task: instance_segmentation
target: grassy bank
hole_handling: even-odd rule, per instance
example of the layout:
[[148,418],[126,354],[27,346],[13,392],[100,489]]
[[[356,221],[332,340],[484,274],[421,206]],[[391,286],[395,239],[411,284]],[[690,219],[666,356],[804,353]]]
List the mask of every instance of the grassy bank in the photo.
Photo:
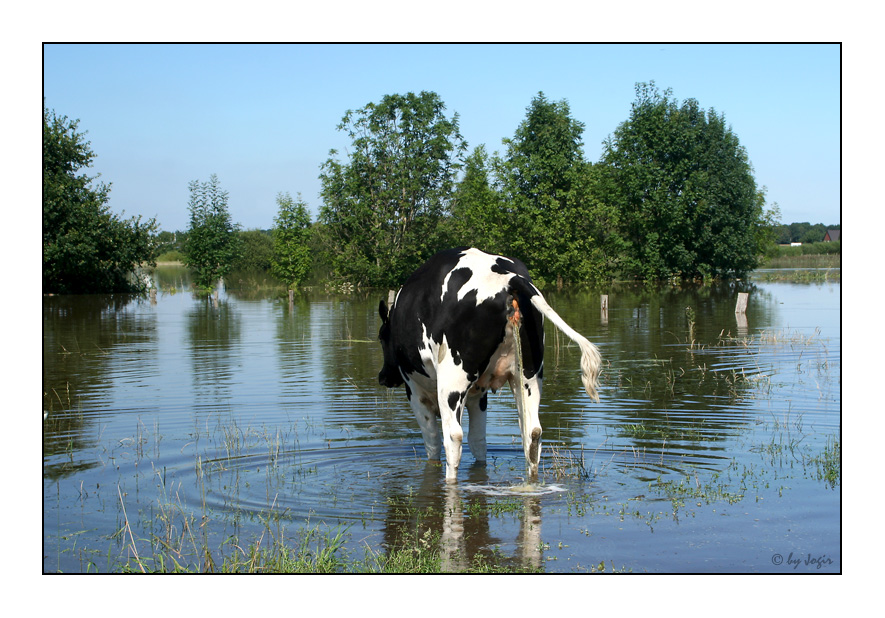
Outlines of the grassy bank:
[[764,259],[760,267],[765,269],[774,268],[815,268],[824,269],[841,268],[841,254],[801,254],[799,255],[778,255]]
[[799,246],[779,246],[771,253],[765,257],[760,267],[764,269],[777,268],[813,268],[832,269],[841,267],[841,242],[833,242],[806,244]]

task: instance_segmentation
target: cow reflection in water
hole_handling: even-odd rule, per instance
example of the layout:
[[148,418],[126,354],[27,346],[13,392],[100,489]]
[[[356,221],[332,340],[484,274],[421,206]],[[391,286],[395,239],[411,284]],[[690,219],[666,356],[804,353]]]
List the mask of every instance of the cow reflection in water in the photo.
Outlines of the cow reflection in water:
[[[514,538],[497,538],[491,530],[489,509],[502,498],[468,491],[456,484],[439,483],[439,463],[427,462],[421,486],[417,491],[406,494],[399,490],[389,495],[383,544],[391,551],[418,547],[423,551],[439,550],[442,572],[461,572],[484,565],[503,567],[510,571],[540,571],[543,564],[541,533],[541,498],[538,494],[504,498],[508,505],[521,502],[519,511],[494,516],[494,520],[506,525],[510,517],[519,518],[519,531]],[[472,484],[487,486],[489,479],[484,465],[472,465],[468,471],[467,481]],[[511,544],[515,545],[512,552],[505,549]]]
[[[382,301],[378,307],[382,323],[379,333],[384,361],[378,382],[390,388],[402,385],[421,429],[428,459],[440,460],[442,442],[446,455],[445,478],[454,483],[462,453],[462,413],[466,407],[469,415],[468,445],[477,462],[486,460],[486,418],[487,395],[508,383],[515,396],[529,480],[537,478],[542,429],[538,417],[543,370],[544,338],[543,321],[545,317],[580,346],[582,379],[588,396],[598,401],[596,385],[601,359],[597,347],[568,326],[548,304],[532,283],[526,266],[518,260],[488,254],[476,249],[461,248],[440,252],[421,267],[402,286],[390,308]],[[441,419],[442,437],[436,418]]]

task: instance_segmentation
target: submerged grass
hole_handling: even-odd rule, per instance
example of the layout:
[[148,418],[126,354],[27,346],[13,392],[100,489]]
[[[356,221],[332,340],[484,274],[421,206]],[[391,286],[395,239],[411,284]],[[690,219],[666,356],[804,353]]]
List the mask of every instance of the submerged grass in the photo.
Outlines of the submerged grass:
[[[364,543],[362,556],[351,548],[348,541],[352,538],[349,530],[340,526],[330,527],[323,524],[308,524],[297,532],[294,538],[270,534],[267,530],[257,539],[244,546],[237,537],[230,537],[224,542],[229,551],[220,555],[205,544],[193,543],[188,554],[161,539],[139,540],[133,537],[127,521],[117,535],[125,539],[124,557],[109,565],[111,571],[130,573],[278,573],[282,574],[393,573],[400,574],[417,573],[434,574],[454,571],[472,573],[542,572],[542,569],[524,565],[511,565],[494,551],[487,555],[477,553],[469,561],[455,560],[441,552],[440,534],[429,529],[415,531],[401,536],[397,545],[384,551]],[[138,550],[139,543],[149,546],[153,553]]]
[[829,487],[834,488],[841,483],[841,444],[838,437],[832,436],[827,442],[820,454],[809,457],[809,463],[815,466],[816,478],[825,482]]
[[[195,443],[206,442],[210,452],[195,451],[194,477],[200,500],[186,499],[183,483],[167,475],[166,467],[155,467],[149,455],[159,455],[159,426],[151,437],[141,422],[137,423],[135,439],[125,441],[126,452],[112,452],[109,461],[124,459],[142,463],[158,493],[153,501],[131,496],[118,481],[115,491],[117,526],[107,538],[107,551],[83,547],[79,539],[85,534],[66,533],[58,539],[69,547],[60,550],[60,555],[71,551],[80,557],[80,572],[171,573],[437,573],[455,571],[473,573],[541,572],[541,566],[521,563],[492,550],[466,554],[463,544],[453,550],[441,537],[442,521],[453,516],[448,506],[418,507],[413,493],[389,503],[388,515],[410,524],[396,528],[394,535],[378,545],[368,539],[355,540],[350,526],[296,520],[287,509],[278,507],[273,492],[278,483],[299,482],[298,472],[287,471],[292,461],[281,454],[283,444],[298,441],[279,429],[272,431],[242,424],[232,417],[215,421],[205,420],[205,429],[195,428]],[[242,483],[250,484],[236,473],[236,459],[250,456],[256,450],[267,455],[261,461],[269,492],[268,506],[246,515],[234,503]],[[506,499],[458,503],[463,518],[523,517],[525,505],[517,499]],[[243,535],[241,522],[247,519],[259,525],[250,525],[250,533]],[[216,504],[220,490],[223,504],[215,506],[206,497],[214,495]]]

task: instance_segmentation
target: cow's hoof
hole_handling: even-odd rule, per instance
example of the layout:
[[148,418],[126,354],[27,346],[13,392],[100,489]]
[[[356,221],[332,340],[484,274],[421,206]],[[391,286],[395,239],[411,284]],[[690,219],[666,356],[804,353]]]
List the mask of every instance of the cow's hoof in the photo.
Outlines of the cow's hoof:
[[542,431],[540,427],[537,427],[532,430],[531,436],[531,440],[529,448],[529,460],[536,465],[539,459],[540,443],[540,439]]

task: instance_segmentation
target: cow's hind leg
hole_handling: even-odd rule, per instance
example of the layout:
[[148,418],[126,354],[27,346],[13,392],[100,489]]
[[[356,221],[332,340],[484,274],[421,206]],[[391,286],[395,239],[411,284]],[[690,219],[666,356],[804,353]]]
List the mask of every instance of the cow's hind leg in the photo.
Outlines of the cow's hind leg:
[[471,393],[468,397],[466,405],[468,410],[468,442],[471,453],[477,462],[485,462],[487,457],[486,428],[487,410],[487,393],[483,392],[480,397]]
[[436,419],[440,414],[437,402],[436,393],[430,393],[413,384],[411,389],[407,391],[409,401],[422,433],[428,459],[435,460],[441,460],[441,440],[439,426]]

